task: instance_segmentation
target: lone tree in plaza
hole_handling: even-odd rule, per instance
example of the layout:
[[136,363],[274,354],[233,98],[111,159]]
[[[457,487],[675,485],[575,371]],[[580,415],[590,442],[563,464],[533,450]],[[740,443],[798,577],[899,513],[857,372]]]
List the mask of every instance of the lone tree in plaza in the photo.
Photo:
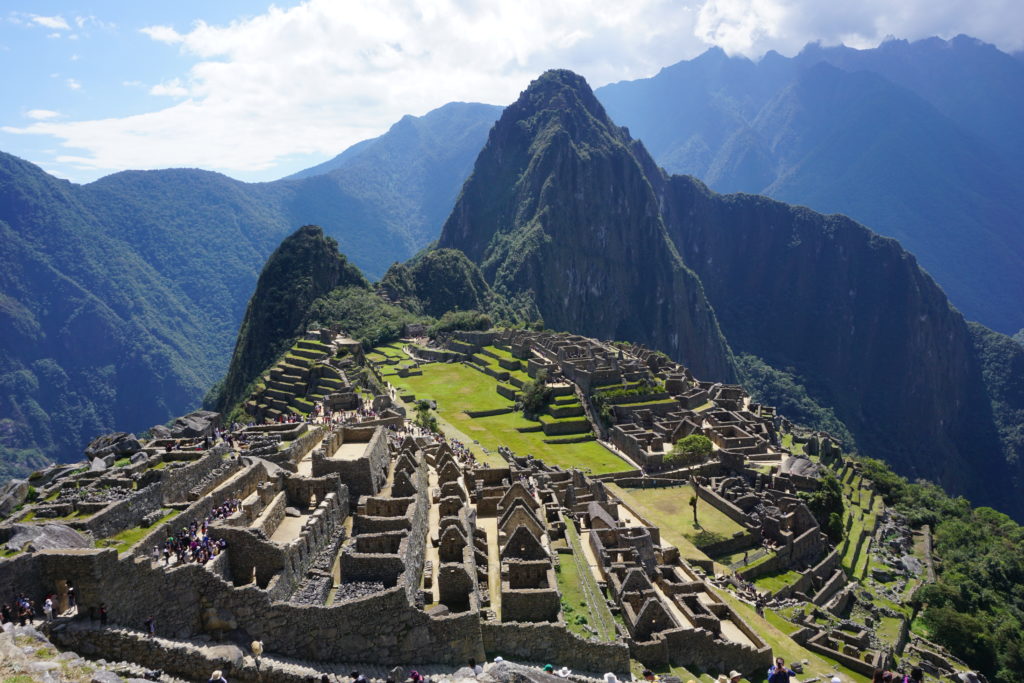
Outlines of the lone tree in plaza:
[[699,464],[707,460],[713,449],[713,444],[707,437],[699,434],[692,434],[678,441],[674,446],[672,450],[665,458],[665,463],[676,466],[685,466]]
[[431,407],[429,402],[421,399],[416,402],[415,409],[415,416],[413,420],[415,424],[426,430],[437,433],[438,429],[437,418],[431,412]]

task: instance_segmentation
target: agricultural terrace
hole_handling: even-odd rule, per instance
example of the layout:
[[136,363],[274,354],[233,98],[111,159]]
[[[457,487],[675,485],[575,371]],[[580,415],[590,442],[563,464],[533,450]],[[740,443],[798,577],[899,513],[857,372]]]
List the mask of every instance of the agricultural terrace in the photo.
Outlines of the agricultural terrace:
[[[567,469],[574,467],[596,474],[619,472],[630,469],[629,465],[596,441],[585,441],[578,443],[547,443],[539,421],[528,420],[514,410],[514,404],[497,393],[497,380],[462,363],[429,363],[420,365],[423,374],[403,377],[382,367],[383,377],[398,388],[402,395],[437,401],[437,413],[443,421],[490,451],[496,452],[499,446],[506,446],[519,455],[531,454],[549,464]],[[508,409],[508,413],[486,417],[471,418],[465,411],[486,411]],[[524,432],[520,429],[538,430]]]

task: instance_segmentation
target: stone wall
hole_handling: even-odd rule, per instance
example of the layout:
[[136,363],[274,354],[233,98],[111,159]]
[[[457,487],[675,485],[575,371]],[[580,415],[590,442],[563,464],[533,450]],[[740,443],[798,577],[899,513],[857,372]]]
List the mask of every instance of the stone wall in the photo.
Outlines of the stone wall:
[[161,508],[164,500],[164,487],[160,482],[147,487],[126,499],[111,504],[88,519],[81,522],[70,524],[76,529],[89,532],[96,539],[102,539],[116,534],[126,529],[141,525],[147,515]]
[[182,468],[166,470],[160,482],[163,486],[164,501],[168,503],[195,500],[189,496],[190,492],[205,479],[216,469],[226,467],[238,467],[230,461],[225,461],[222,456],[230,450],[225,446],[219,446],[209,450],[198,460]]
[[332,434],[330,447],[336,448],[345,443],[366,443],[366,448],[359,458],[343,460],[329,457],[330,453],[321,448],[312,455],[312,474],[317,477],[337,473],[349,489],[350,501],[354,506],[360,497],[366,495],[373,495],[379,492],[385,481],[390,457],[386,435],[382,427],[342,427]]
[[828,546],[827,540],[817,527],[806,531],[790,543],[778,550],[776,554],[763,562],[736,572],[743,579],[749,581],[796,566],[805,566],[809,563],[817,561]]
[[755,671],[768,668],[773,661],[770,647],[764,646],[757,649],[737,643],[716,638],[713,634],[703,629],[674,629],[663,633],[671,660],[688,667],[721,673],[728,673],[731,669],[736,669],[748,675]]
[[498,655],[517,660],[526,660],[538,663],[555,663],[579,671],[595,673],[612,672],[622,675],[629,673],[629,648],[622,642],[610,643],[583,639],[568,631],[564,626],[542,623],[499,623],[486,621],[480,624],[484,648],[489,658]]

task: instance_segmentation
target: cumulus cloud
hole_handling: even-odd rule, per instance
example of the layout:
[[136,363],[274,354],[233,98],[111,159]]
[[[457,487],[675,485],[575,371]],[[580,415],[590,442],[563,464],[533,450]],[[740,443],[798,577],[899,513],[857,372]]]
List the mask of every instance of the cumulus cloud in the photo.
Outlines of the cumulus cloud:
[[51,110],[41,109],[35,109],[25,112],[26,117],[36,120],[46,120],[56,118],[60,116],[59,112]]
[[62,16],[50,16],[30,15],[30,20],[36,24],[50,29],[61,30],[70,30],[70,26]]
[[498,3],[475,0],[308,0],[287,9],[271,6],[265,13],[218,26],[199,21],[190,27],[155,25],[140,29],[149,38],[194,60],[190,69],[148,89],[150,95],[183,98],[170,106],[155,99],[153,112],[87,121],[39,121],[23,127],[5,127],[4,132],[55,136],[65,148],[76,151],[57,160],[85,168],[105,170],[197,165],[232,172],[272,169],[283,157],[299,154],[332,155],[357,141],[379,134],[405,113],[420,114],[452,100],[509,103],[534,77],[547,68],[566,67],[582,73],[592,85],[653,75],[660,68],[718,45],[731,53],[757,57],[770,48],[791,55],[811,41],[869,47],[889,34],[912,39],[966,32],[1010,50],[1023,48],[1024,3],[1014,0],[903,0],[862,0],[856,3],[832,3],[815,0],[525,0]]
[[196,60],[188,73],[149,88],[152,95],[186,97],[182,102],[144,114],[102,120],[43,122],[4,131],[54,135],[75,152],[57,160],[98,169],[145,168],[183,165],[242,171],[268,169],[283,157],[296,154],[334,154],[355,142],[379,134],[405,113],[420,114],[452,100],[509,103],[543,69],[563,66],[579,70],[595,84],[648,75],[679,57],[681,49],[695,55],[702,47],[693,36],[693,11],[670,0],[569,0],[555,4],[546,0],[525,0],[515,3],[468,3],[463,0],[356,0],[344,4],[328,0],[311,0],[289,9],[272,7],[262,15],[220,26],[199,22],[189,28],[152,25],[141,30],[153,40],[170,45]]

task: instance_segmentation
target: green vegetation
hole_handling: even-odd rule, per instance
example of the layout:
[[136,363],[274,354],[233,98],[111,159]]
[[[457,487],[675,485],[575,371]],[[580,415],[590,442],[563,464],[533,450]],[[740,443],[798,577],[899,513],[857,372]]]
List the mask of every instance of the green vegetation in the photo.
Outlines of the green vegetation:
[[388,303],[374,292],[366,288],[352,286],[333,290],[313,303],[310,308],[309,319],[328,325],[335,324],[341,325],[349,335],[361,342],[366,349],[399,339],[406,324],[427,321],[423,317],[414,315],[401,307]]
[[803,493],[799,494],[815,517],[819,525],[827,534],[833,543],[839,543],[843,537],[843,515],[844,509],[843,502],[842,487],[837,479],[830,473],[826,472],[822,479],[820,488],[812,493]]
[[707,460],[713,450],[713,444],[710,439],[701,434],[691,434],[678,441],[673,447],[671,451],[664,459],[667,464],[678,467],[682,467],[699,464]]
[[343,305],[315,307],[314,302],[334,289],[347,287],[369,293],[368,283],[358,269],[339,253],[337,241],[324,235],[320,227],[307,225],[284,239],[267,261],[260,275],[245,314],[228,372],[222,383],[212,390],[206,402],[214,408],[225,412],[243,398],[246,387],[291,347],[295,339],[314,321],[328,323],[339,318],[328,317]]
[[125,552],[141,540],[156,527],[172,519],[179,514],[179,510],[167,509],[163,517],[150,526],[139,526],[127,529],[109,538],[95,541],[95,545],[100,548],[111,547],[115,548],[119,554]]
[[[662,530],[662,535],[682,550],[686,544],[698,547],[726,539],[744,530],[742,526],[694,494],[692,486],[688,485],[645,489],[635,488],[624,489],[612,483],[611,488],[617,493],[624,492],[624,498],[636,511]],[[693,523],[694,512],[689,502],[691,498],[697,498],[697,517],[699,525]],[[682,543],[675,543],[682,537]]]
[[792,372],[783,371],[772,367],[756,356],[748,354],[738,354],[736,360],[742,384],[755,401],[775,406],[779,413],[794,422],[815,430],[826,431],[834,437],[848,450],[854,448],[854,438],[847,428],[837,417],[833,409],[822,406],[810,396],[802,381]]
[[545,409],[550,400],[551,391],[546,384],[547,374],[542,370],[536,378],[527,382],[522,386],[520,394],[515,406],[522,411],[524,416],[530,418],[535,417]]
[[871,480],[886,502],[917,524],[932,524],[938,575],[936,583],[923,586],[915,596],[923,611],[914,625],[915,630],[924,627],[933,639],[998,683],[1017,682],[1024,667],[1024,593],[1019,589],[1024,583],[1024,529],[1007,516],[987,507],[972,508],[966,499],[949,497],[939,488],[927,482],[911,483],[894,473],[881,461],[859,458],[865,477]]
[[540,423],[525,419],[522,415],[514,412],[481,418],[470,418],[464,411],[482,411],[506,408],[513,409],[515,404],[496,393],[496,379],[461,363],[433,363],[420,366],[424,374],[405,378],[390,374],[385,378],[405,393],[412,394],[418,399],[432,399],[438,402],[437,413],[442,420],[492,452],[496,452],[499,446],[507,446],[519,455],[531,454],[547,463],[565,468],[576,467],[598,474],[627,470],[629,465],[595,441],[572,444],[544,444],[544,435],[541,431],[524,433],[516,430],[523,428],[538,428]]
[[475,310],[467,311],[446,311],[437,322],[430,326],[429,333],[432,337],[458,330],[464,330],[468,331],[489,329],[493,324],[491,317]]
[[[563,612],[570,629],[585,637],[592,637],[582,626],[587,623],[595,630],[601,640],[612,641],[617,636],[613,618],[593,573],[590,568],[579,535],[571,521],[563,517],[566,527],[566,536],[572,553],[559,555],[559,567],[558,582],[563,604]],[[587,614],[571,616],[577,606],[582,607]]]
[[771,592],[773,594],[795,582],[801,576],[797,571],[790,570],[769,574],[755,579],[754,582],[758,589]]
[[436,417],[432,413],[430,403],[426,400],[418,400],[415,405],[415,412],[413,420],[416,425],[431,432],[438,432],[438,422]]

